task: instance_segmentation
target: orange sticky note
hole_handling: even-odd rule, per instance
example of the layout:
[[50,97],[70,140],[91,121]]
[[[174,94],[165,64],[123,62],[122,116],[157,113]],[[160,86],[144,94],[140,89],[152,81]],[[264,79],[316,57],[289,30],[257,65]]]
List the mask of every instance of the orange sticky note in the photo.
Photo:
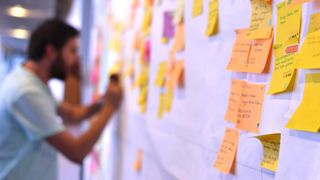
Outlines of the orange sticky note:
[[232,51],[231,58],[227,67],[228,70],[236,71],[240,71],[241,72],[245,70],[245,65],[247,61],[249,54],[251,46],[251,40],[246,37],[247,29],[240,29],[236,30],[236,38]]
[[242,88],[241,95],[241,100],[239,104],[238,113],[237,117],[236,128],[243,130],[254,132],[257,132],[260,125],[261,114],[262,110],[262,106],[264,98],[265,90],[265,85],[261,84],[257,84],[245,83]]
[[142,168],[142,155],[143,153],[141,149],[139,149],[136,154],[136,158],[134,163],[133,168],[136,172],[140,172]]
[[265,39],[260,39],[252,40],[248,39],[245,35],[247,31],[246,29],[242,29],[237,31],[237,37],[233,49],[230,61],[227,67],[228,70],[239,72],[243,72],[262,73],[267,69],[267,65],[271,57],[271,49],[273,41],[273,32],[269,38]]
[[174,82],[173,80],[174,85],[177,85],[178,83],[179,87],[182,87],[184,84],[184,60],[180,60],[176,62],[175,67],[173,74],[173,78]]
[[268,70],[267,67],[269,66],[266,66],[270,60],[271,56],[271,49],[273,41],[273,33],[272,33],[270,38],[268,39],[262,39],[252,40],[251,49],[249,55],[248,60],[245,66],[245,72],[262,73],[267,71]]
[[241,100],[241,94],[243,85],[247,82],[241,80],[233,79],[231,85],[229,98],[227,110],[225,116],[225,120],[236,123],[237,119],[239,105]]
[[293,5],[300,4],[313,1],[314,0],[288,0],[288,5]]
[[234,163],[237,151],[239,138],[239,131],[235,129],[229,128],[227,128],[225,132],[225,134],[223,140],[216,158],[216,160],[213,166],[221,172],[225,174],[229,174]]
[[172,48],[174,49],[171,49],[175,52],[179,52],[184,50],[185,46],[185,28],[184,23],[181,23],[176,26],[176,30],[175,34],[174,43]]

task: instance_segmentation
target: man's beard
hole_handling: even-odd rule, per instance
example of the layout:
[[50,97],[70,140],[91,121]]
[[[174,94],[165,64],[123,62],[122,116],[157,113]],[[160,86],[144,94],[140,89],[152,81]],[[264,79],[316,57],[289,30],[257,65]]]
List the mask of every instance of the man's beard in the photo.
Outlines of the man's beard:
[[65,80],[67,76],[66,67],[64,62],[60,54],[59,54],[56,60],[52,65],[50,70],[51,76],[51,78],[55,78],[61,80]]

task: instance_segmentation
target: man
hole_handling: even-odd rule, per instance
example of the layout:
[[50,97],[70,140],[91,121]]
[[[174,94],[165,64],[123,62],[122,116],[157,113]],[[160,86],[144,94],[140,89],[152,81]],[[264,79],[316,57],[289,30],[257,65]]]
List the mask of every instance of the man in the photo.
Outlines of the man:
[[[89,153],[105,127],[113,113],[119,108],[122,97],[122,93],[118,83],[111,82],[103,99],[104,105],[95,104],[88,106],[74,106],[67,103],[58,104],[51,95],[47,85],[48,81],[52,78],[56,78],[64,80],[68,74],[74,72],[73,68],[79,59],[78,52],[78,38],[79,32],[72,27],[57,19],[51,19],[43,23],[32,33],[27,53],[28,59],[22,66],[17,68],[10,74],[6,78],[0,88],[0,179],[17,180],[33,180],[56,179],[56,151],[60,152],[73,162],[81,163],[86,155]],[[77,123],[82,120],[90,117],[97,113],[97,117],[90,122],[90,128],[79,137],[74,137],[65,129],[63,125],[56,120],[58,115],[66,122]]]

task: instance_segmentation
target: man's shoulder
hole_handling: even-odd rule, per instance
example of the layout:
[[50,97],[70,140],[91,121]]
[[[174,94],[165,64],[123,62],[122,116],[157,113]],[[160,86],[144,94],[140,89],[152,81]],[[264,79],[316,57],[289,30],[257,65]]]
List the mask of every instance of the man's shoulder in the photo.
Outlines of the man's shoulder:
[[28,93],[35,92],[33,93],[39,92],[39,87],[37,87],[37,84],[32,81],[29,77],[18,69],[14,69],[11,73],[10,72],[4,80],[0,88],[0,98],[9,97],[14,97],[16,98],[26,93]]

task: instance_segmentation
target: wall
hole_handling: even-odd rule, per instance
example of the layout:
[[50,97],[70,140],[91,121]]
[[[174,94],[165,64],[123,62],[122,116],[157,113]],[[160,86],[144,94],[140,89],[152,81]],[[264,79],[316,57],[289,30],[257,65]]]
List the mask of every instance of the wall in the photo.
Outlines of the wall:
[[[183,180],[206,179],[232,179],[251,180],[262,179],[267,180],[276,179],[280,180],[297,179],[313,180],[319,178],[320,138],[319,134],[287,130],[284,126],[299,103],[302,97],[305,71],[299,70],[295,89],[292,93],[287,93],[279,95],[265,95],[262,112],[261,125],[258,134],[245,132],[241,132],[236,160],[236,175],[224,175],[212,167],[226,127],[234,127],[234,125],[225,121],[224,116],[227,106],[230,86],[232,78],[244,79],[250,82],[261,83],[269,85],[271,74],[233,73],[226,70],[235,38],[235,29],[249,27],[251,9],[249,0],[220,0],[219,23],[219,33],[215,36],[208,38],[204,36],[207,21],[208,7],[208,0],[204,0],[204,13],[198,17],[192,19],[191,15],[193,0],[185,0],[185,10],[186,44],[185,51],[177,54],[177,59],[185,58],[185,79],[186,85],[183,90],[176,90],[171,113],[166,114],[162,120],[157,119],[159,91],[154,85],[159,62],[169,59],[169,52],[172,42],[166,45],[160,43],[162,31],[163,11],[175,9],[177,1],[171,0],[163,0],[153,8],[153,17],[151,31],[151,54],[148,95],[147,113],[141,114],[137,105],[138,89],[131,90],[131,80],[125,79],[126,88],[125,92],[126,96],[120,122],[121,166],[118,179],[143,179],[162,180],[179,179]],[[280,162],[276,173],[260,168],[260,162],[263,156],[263,150],[260,142],[251,136],[266,133],[281,132]],[[131,47],[134,34],[141,25],[143,10],[141,5],[138,9],[134,26],[126,31],[123,53],[124,59],[129,59],[133,56],[135,60],[135,76],[139,72],[138,53],[132,53]],[[303,41],[308,23],[309,15],[316,11],[312,2],[303,5],[301,41]],[[134,171],[133,167],[138,149],[143,149],[142,168],[140,172]],[[275,5],[281,1],[273,0],[273,24],[276,25],[276,10]],[[123,6],[129,6],[131,3],[123,3]],[[273,58],[271,62],[270,71],[273,67]]]

